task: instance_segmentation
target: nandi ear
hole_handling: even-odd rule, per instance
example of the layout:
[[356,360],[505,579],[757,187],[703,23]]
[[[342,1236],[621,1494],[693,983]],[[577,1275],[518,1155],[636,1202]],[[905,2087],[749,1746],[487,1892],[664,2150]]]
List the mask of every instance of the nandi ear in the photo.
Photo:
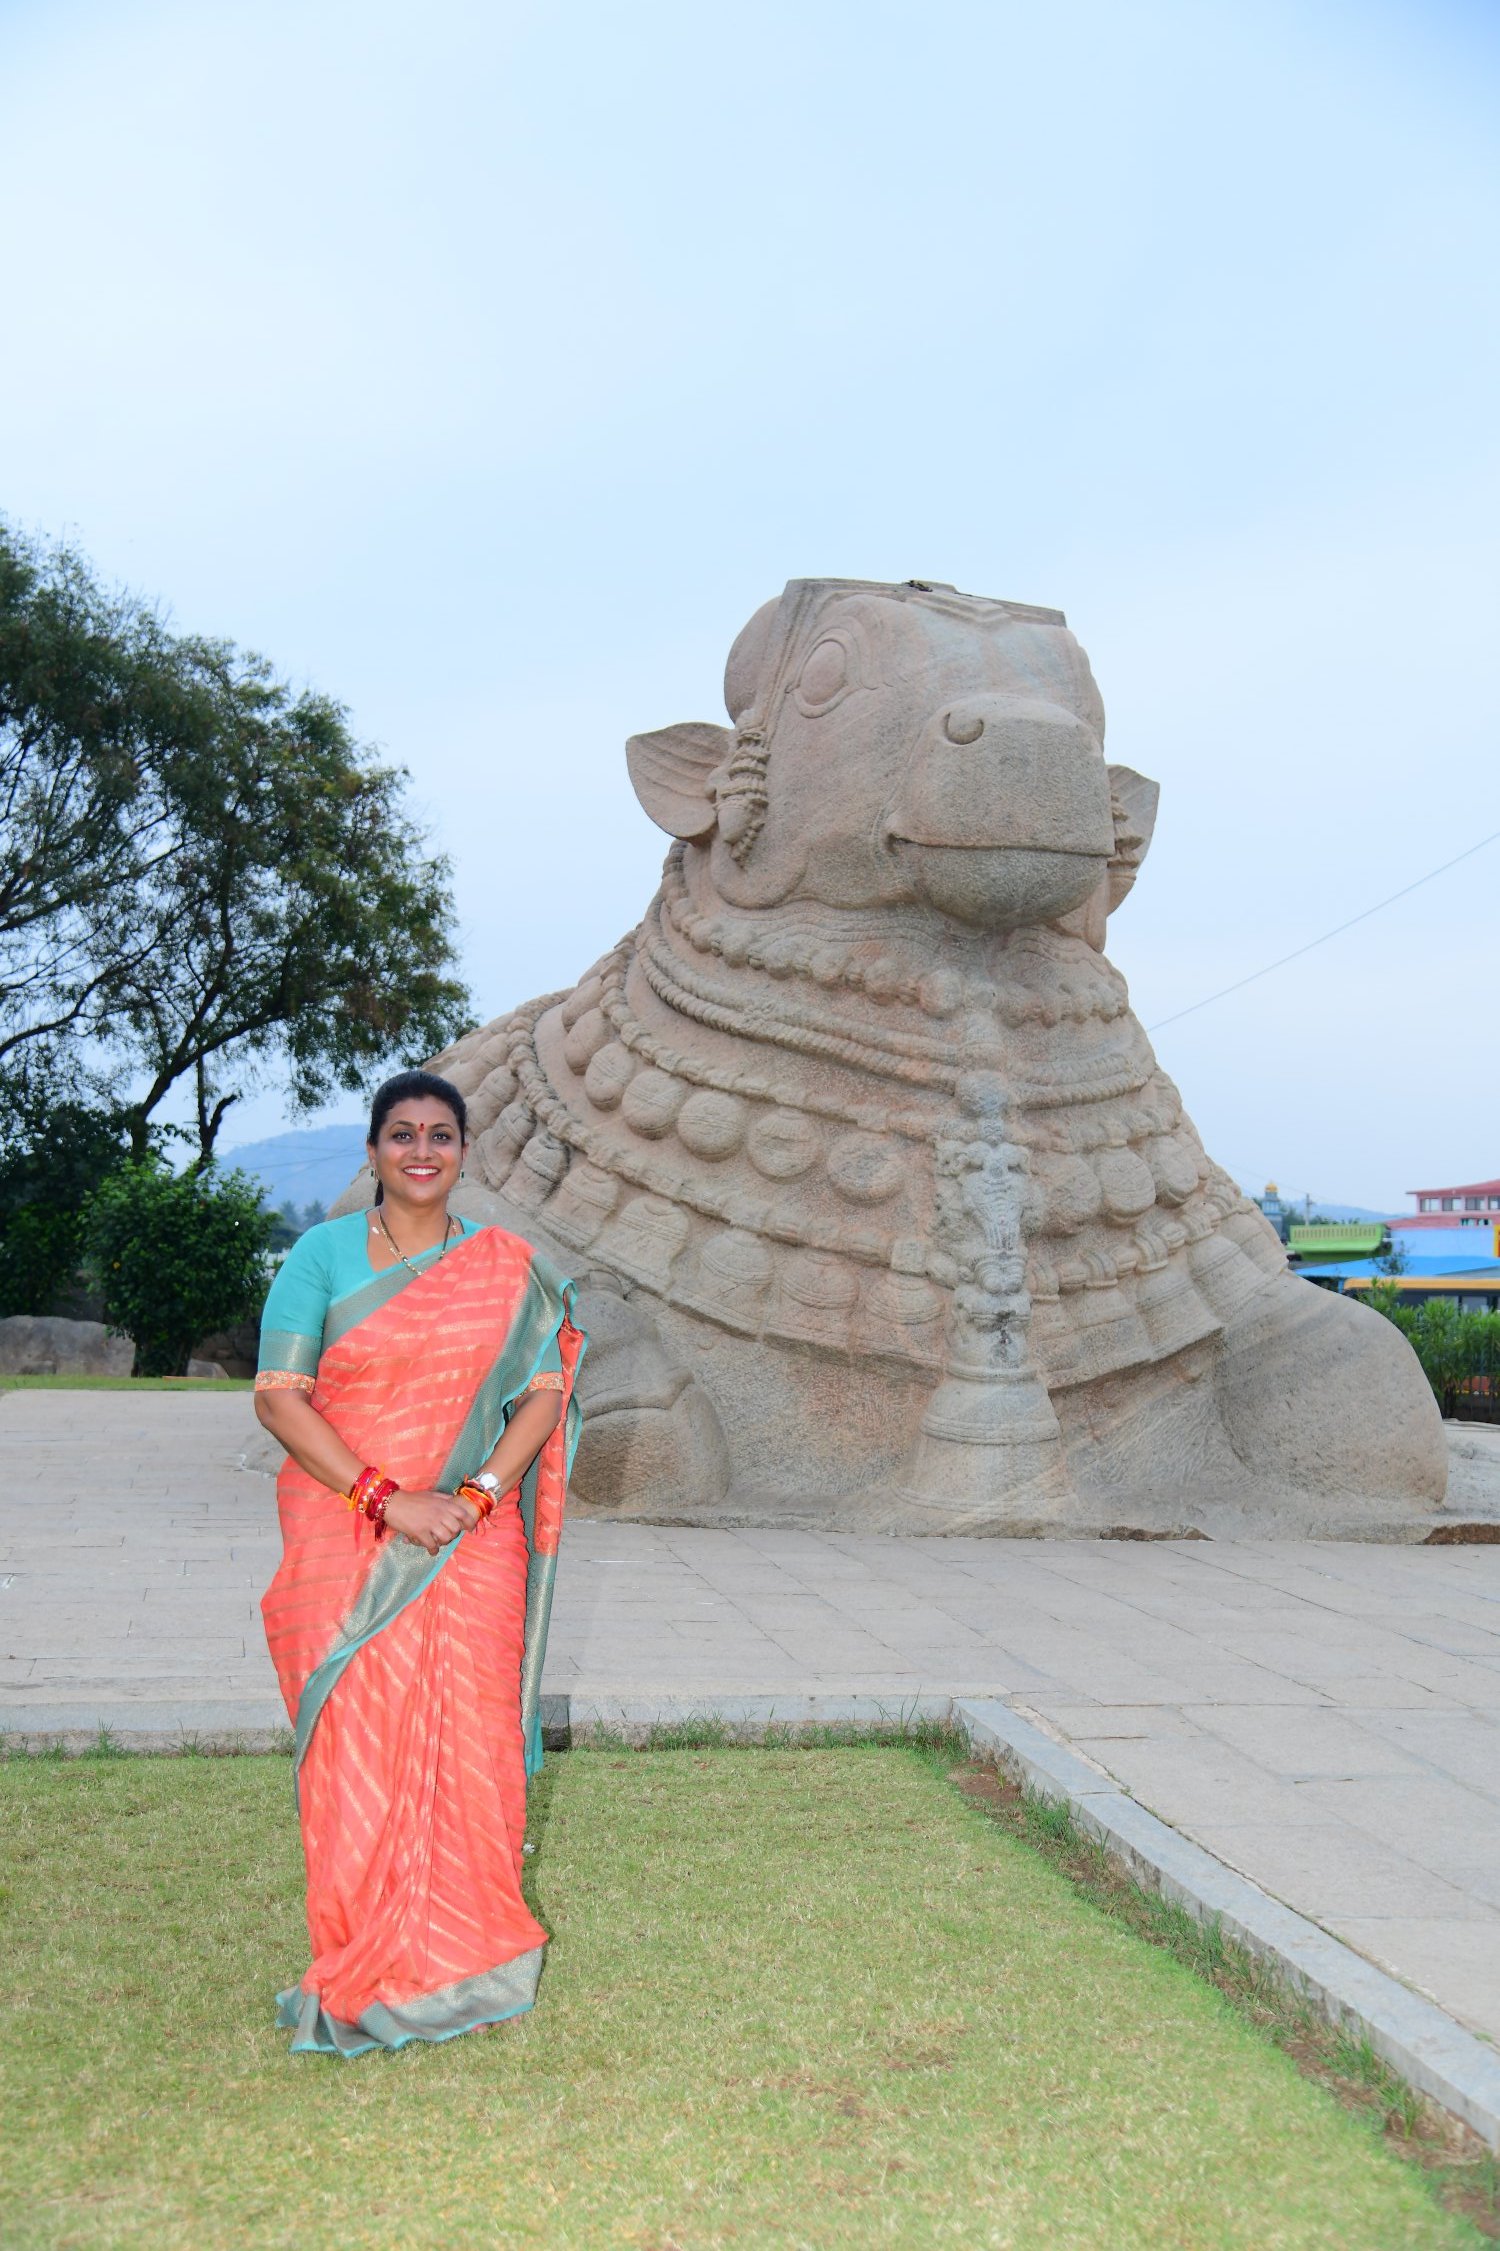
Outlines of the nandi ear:
[[636,795],[650,819],[667,833],[684,841],[705,838],[716,824],[716,806],[707,786],[709,777],[727,758],[734,740],[731,730],[711,723],[687,722],[631,737],[626,744],[627,765]]
[[1129,893],[1150,844],[1156,819],[1160,792],[1159,784],[1127,767],[1111,764],[1108,768],[1115,823],[1115,848],[1107,870],[1108,912],[1113,912]]

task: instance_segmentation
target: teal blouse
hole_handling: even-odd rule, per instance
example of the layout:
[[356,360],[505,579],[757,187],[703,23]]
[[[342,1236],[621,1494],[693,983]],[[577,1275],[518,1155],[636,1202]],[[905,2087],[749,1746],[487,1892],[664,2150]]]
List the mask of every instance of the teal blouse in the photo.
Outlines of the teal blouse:
[[[295,1388],[308,1388],[318,1368],[326,1319],[331,1307],[371,1281],[376,1271],[368,1256],[368,1221],[365,1212],[356,1212],[311,1227],[291,1247],[272,1282],[262,1315],[258,1374],[297,1380]],[[555,1337],[544,1355],[537,1373],[561,1375],[562,1364]],[[441,1256],[441,1246],[412,1258],[409,1262],[419,1273]],[[459,1223],[464,1237],[479,1232],[480,1223],[464,1220]]]

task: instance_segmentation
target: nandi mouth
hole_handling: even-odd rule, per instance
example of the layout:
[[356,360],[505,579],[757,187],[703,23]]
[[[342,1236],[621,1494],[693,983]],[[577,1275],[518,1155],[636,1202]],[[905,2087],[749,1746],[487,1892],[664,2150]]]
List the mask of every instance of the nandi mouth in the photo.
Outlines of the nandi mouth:
[[1054,846],[939,842],[904,836],[892,829],[887,836],[887,849],[905,873],[917,898],[971,927],[1000,930],[1053,921],[1082,905],[1096,888],[1108,863],[1106,854],[1085,854]]
[[1109,785],[1097,738],[1076,714],[1032,699],[986,693],[961,699],[936,713],[925,726],[881,825],[881,840],[919,898],[968,925],[999,930],[1053,920],[1082,904],[1096,887],[1115,847]]

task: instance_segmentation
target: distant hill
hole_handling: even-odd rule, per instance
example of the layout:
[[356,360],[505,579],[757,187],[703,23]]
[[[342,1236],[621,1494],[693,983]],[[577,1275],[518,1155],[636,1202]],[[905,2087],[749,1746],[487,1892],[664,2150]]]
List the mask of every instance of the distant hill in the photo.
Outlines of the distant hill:
[[1385,1212],[1326,1200],[1314,1197],[1312,1201],[1312,1210],[1315,1215],[1320,1214],[1328,1220],[1339,1222],[1374,1222],[1387,1220],[1392,1216]]
[[224,1165],[240,1168],[263,1181],[267,1203],[278,1209],[289,1202],[301,1210],[314,1201],[329,1206],[348,1186],[365,1159],[365,1128],[359,1124],[343,1124],[295,1130],[221,1152]]
[[[1303,1192],[1294,1193],[1282,1190],[1281,1200],[1293,1220],[1301,1221],[1305,1201],[1309,1207],[1312,1216],[1336,1222],[1366,1222],[1389,1221],[1393,1218],[1389,1212],[1329,1200],[1314,1194],[1307,1198]],[[1264,1192],[1258,1188],[1244,1191],[1258,1199]],[[1401,1215],[1395,1215],[1398,1225]]]

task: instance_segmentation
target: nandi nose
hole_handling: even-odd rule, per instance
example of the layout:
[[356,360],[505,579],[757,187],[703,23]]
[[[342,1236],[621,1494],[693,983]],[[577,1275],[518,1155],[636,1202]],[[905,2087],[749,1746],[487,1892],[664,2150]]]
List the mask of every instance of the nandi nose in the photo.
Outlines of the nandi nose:
[[1036,699],[992,692],[964,697],[935,711],[913,746],[902,778],[881,822],[882,841],[921,898],[965,922],[1002,928],[1065,914],[1091,895],[1115,843],[1108,780],[1099,740],[1075,711]]

